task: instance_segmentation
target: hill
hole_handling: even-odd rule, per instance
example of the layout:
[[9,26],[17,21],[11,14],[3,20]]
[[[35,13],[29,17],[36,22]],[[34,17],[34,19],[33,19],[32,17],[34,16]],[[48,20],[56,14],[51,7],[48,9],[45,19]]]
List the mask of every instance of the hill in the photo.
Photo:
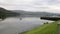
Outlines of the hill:
[[20,15],[18,13],[7,10],[1,7],[0,8],[0,18],[5,19],[3,18],[14,16]]

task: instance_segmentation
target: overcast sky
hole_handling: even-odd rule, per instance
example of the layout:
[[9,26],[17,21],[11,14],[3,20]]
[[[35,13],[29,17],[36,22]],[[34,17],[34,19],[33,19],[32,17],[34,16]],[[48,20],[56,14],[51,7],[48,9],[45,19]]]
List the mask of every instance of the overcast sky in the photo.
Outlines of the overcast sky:
[[33,11],[46,11],[49,12],[47,11],[51,12],[60,13],[60,0],[0,0],[0,6],[9,10],[20,10]]

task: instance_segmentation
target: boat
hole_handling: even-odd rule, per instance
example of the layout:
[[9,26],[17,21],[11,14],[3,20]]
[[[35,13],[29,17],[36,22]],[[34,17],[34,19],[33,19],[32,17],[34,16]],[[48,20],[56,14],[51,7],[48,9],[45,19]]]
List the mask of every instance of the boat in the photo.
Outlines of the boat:
[[22,20],[22,18],[19,19]]

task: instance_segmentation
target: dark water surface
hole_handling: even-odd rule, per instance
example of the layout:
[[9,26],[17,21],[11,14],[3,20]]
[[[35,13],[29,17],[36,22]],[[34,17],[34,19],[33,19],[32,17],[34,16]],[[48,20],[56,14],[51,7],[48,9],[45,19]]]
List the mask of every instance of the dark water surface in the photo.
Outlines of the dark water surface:
[[54,21],[42,20],[38,17],[27,17],[21,19],[21,21],[19,17],[11,17],[4,20],[5,21],[0,21],[0,34],[17,34],[21,32],[25,31],[37,26],[41,25],[46,22],[52,22]]

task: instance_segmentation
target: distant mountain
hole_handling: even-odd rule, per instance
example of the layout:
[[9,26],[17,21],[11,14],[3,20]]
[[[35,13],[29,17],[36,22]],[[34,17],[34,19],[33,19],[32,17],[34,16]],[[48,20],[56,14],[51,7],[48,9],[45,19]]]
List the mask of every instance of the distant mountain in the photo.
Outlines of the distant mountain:
[[45,16],[53,16],[54,15],[59,16],[60,14],[55,13],[43,12],[32,12],[28,11],[18,10],[11,10],[14,12],[20,13],[21,15],[28,16],[38,16],[36,17]]

